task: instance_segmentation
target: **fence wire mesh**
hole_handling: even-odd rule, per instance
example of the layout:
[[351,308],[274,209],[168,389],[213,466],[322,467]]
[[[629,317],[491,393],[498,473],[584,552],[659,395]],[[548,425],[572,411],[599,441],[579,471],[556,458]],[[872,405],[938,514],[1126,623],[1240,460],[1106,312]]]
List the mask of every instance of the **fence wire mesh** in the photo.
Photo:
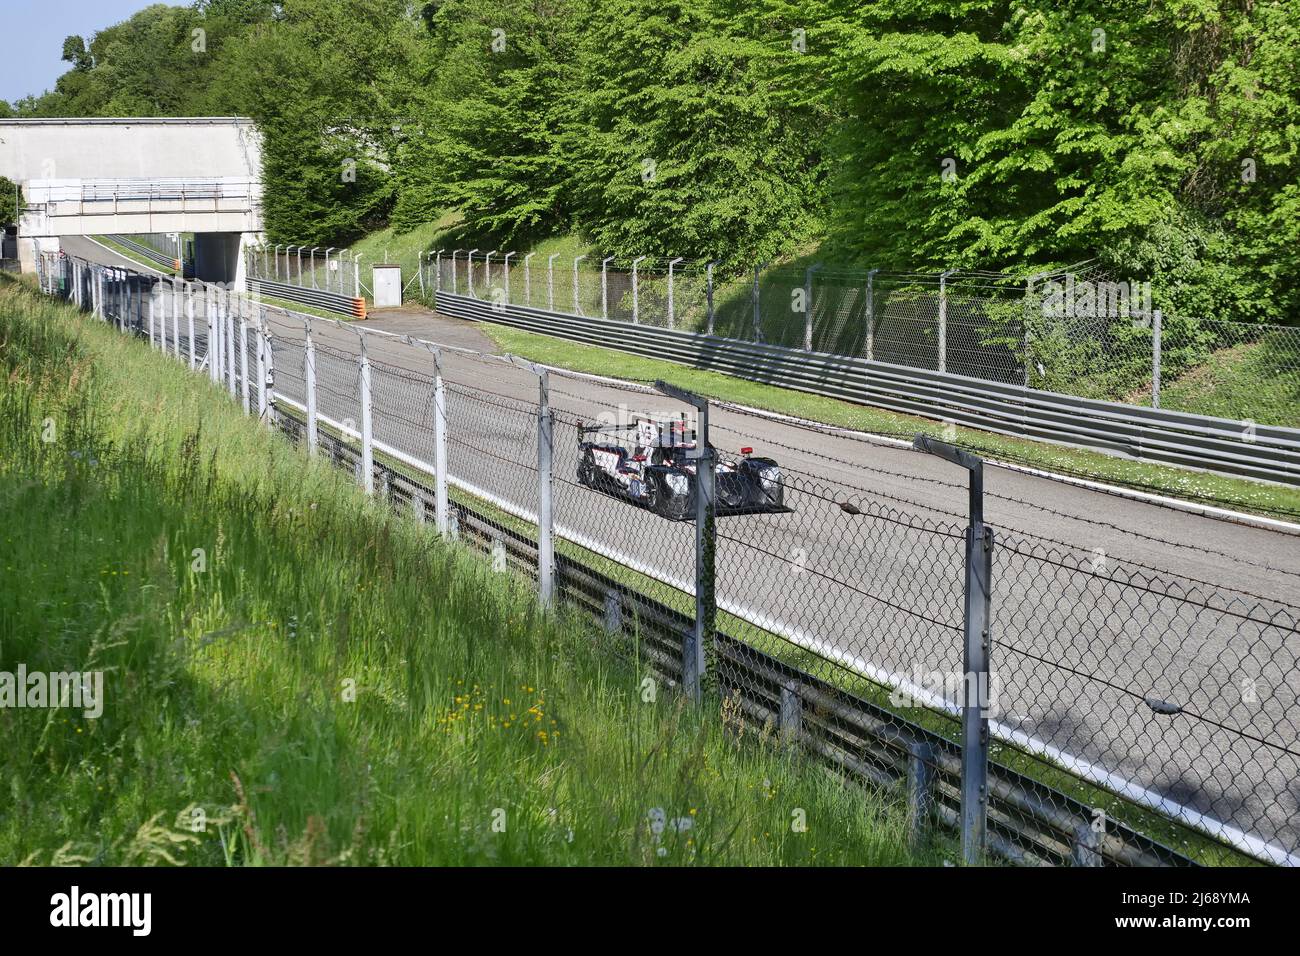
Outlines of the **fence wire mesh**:
[[828,267],[765,266],[748,275],[724,274],[695,259],[669,260],[647,258],[636,261],[582,257],[495,254],[491,262],[479,250],[438,250],[421,263],[426,302],[435,304],[437,290],[472,296],[501,307],[519,306],[637,325],[713,334],[733,340],[846,356],[1078,396],[1292,427],[1300,425],[1300,328],[1165,314],[1157,333],[1149,299],[1137,283],[1115,282],[1097,263],[1085,263],[1057,272],[1024,277],[974,271],[923,274]]

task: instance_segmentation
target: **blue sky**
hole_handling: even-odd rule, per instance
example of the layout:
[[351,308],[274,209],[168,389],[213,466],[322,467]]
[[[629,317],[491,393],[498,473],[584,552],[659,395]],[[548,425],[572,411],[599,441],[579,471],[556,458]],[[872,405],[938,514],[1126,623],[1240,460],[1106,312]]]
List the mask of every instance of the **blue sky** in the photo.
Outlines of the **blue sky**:
[[159,0],[3,0],[3,38],[0,42],[0,98],[12,102],[28,94],[38,94],[53,87],[56,80],[68,67],[60,58],[63,39],[68,35],[79,34],[89,39],[91,35],[151,5]]

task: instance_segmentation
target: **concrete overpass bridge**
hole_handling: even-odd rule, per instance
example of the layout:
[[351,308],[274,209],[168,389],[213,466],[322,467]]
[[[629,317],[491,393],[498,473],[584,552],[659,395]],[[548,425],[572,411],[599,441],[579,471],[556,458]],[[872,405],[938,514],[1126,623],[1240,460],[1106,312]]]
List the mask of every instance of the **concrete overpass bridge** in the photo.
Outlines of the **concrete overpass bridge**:
[[23,197],[18,225],[19,255],[24,271],[32,270],[37,252],[56,251],[63,236],[193,232],[196,276],[206,281],[244,284],[244,246],[261,243],[262,233],[261,139],[251,120],[240,118],[145,118],[43,119],[0,119],[0,174],[20,184]]

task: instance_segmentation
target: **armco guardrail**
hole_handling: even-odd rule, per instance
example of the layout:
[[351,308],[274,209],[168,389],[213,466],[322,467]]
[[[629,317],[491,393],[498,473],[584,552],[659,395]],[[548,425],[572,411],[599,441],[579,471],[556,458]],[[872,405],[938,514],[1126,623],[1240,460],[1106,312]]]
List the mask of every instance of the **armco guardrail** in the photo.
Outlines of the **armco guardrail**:
[[732,374],[742,378],[1004,434],[1104,450],[1134,458],[1290,484],[1300,485],[1300,430],[1082,398],[856,358],[725,339],[697,333],[583,317],[515,305],[502,305],[440,290],[435,294],[438,311],[449,316],[501,323],[544,334]]
[[250,280],[250,289],[255,294],[261,294],[280,299],[311,305],[324,310],[338,313],[360,319],[365,319],[367,314],[365,299],[317,289],[303,287],[261,279]]
[[[875,786],[925,788],[931,818],[950,829],[957,829],[961,788],[961,747],[947,738],[794,667],[734,637],[718,631],[714,652],[728,664],[718,669],[720,695],[736,701],[756,726],[770,725],[818,759],[840,771]],[[1191,866],[1189,858],[1117,821],[1108,821],[1104,836],[1094,830],[1096,809],[1005,767],[993,763],[989,769],[989,846],[1000,857],[1025,865]],[[556,586],[565,602],[606,629],[638,640],[640,656],[664,681],[680,683],[683,638],[694,627],[693,617],[630,589],[620,582],[562,553],[556,553]],[[464,500],[451,502],[453,529],[461,542],[489,555],[503,550],[508,566],[517,573],[537,577],[537,542],[531,537],[506,528]],[[435,489],[429,484],[377,461],[373,463],[376,493],[398,510],[423,520],[435,512]],[[354,445],[323,431],[319,436],[322,453],[336,465],[360,475],[361,453]],[[305,420],[279,396],[277,423],[294,441],[304,441]],[[924,782],[916,779],[917,754],[926,754]]]
[[180,271],[182,264],[180,259],[162,253],[146,245],[139,243],[124,235],[109,235],[104,238],[131,251],[138,256],[161,266],[171,271]]

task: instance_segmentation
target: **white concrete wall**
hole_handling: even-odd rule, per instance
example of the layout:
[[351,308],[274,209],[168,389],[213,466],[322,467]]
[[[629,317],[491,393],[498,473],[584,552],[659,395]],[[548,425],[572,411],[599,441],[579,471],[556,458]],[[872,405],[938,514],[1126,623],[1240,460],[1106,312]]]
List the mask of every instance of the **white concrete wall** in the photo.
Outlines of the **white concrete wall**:
[[261,139],[251,120],[233,118],[156,119],[0,119],[0,174],[21,183],[31,180],[74,179],[128,179],[250,177],[261,181]]
[[[42,205],[23,215],[20,234],[32,236],[165,232],[261,232],[261,136],[250,120],[234,118],[158,119],[50,119],[0,120],[0,174],[20,183],[27,203]],[[196,184],[221,182],[221,198],[174,200],[175,184],[182,181]],[[150,184],[158,185],[161,198],[148,198]],[[101,198],[121,192],[121,201]]]

